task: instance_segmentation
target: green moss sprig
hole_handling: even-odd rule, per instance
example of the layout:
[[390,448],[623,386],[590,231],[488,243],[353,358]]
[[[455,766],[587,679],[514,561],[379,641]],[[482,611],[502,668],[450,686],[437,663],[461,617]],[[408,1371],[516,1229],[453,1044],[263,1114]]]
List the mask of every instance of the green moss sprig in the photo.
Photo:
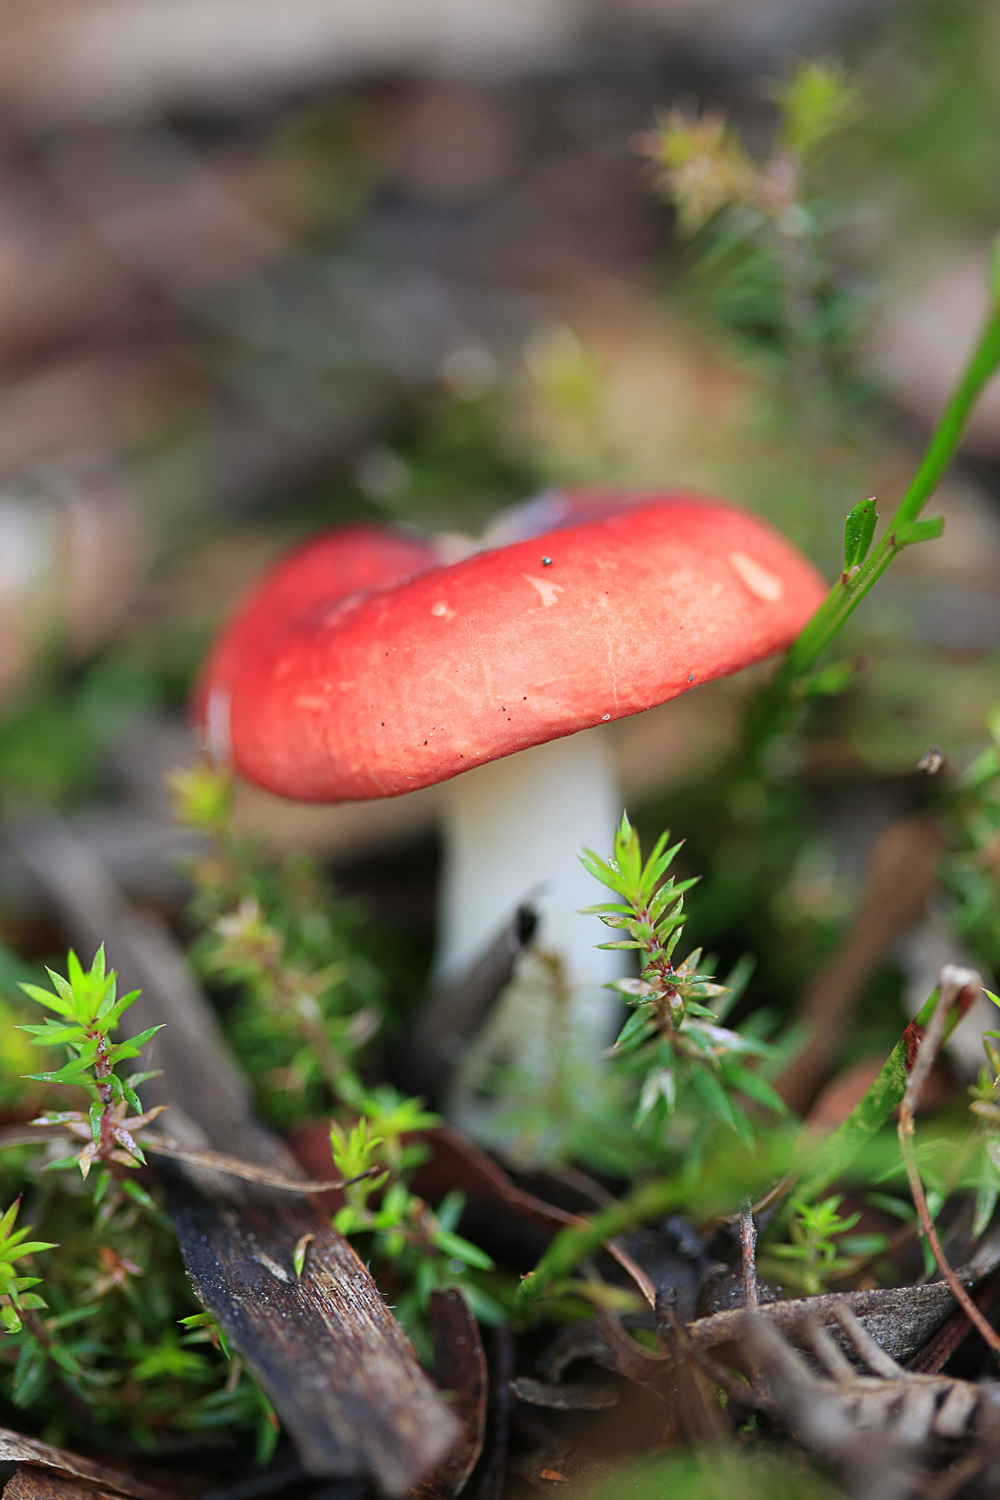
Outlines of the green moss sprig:
[[774,1262],[774,1271],[780,1280],[790,1283],[798,1291],[808,1296],[821,1294],[833,1282],[848,1275],[855,1268],[859,1255],[883,1248],[885,1243],[884,1236],[866,1236],[847,1241],[843,1239],[862,1217],[860,1211],[844,1217],[839,1211],[844,1198],[835,1194],[812,1204],[793,1199],[789,1204],[792,1214],[787,1241],[769,1244],[762,1256],[762,1268],[769,1271],[768,1261]]
[[[32,1216],[53,1239],[28,1239],[29,1230],[15,1228],[19,1198],[0,1219],[0,1375],[0,1394],[58,1441],[73,1435],[118,1442],[124,1434],[148,1449],[173,1436],[225,1426],[257,1432],[258,1442],[269,1441],[260,1392],[246,1369],[229,1364],[219,1350],[189,1348],[173,1325],[196,1306],[157,1183],[137,1181],[135,1170],[143,1164],[141,1133],[160,1111],[143,1111],[136,1089],[152,1074],[122,1071],[160,1027],[154,1026],[121,1043],[113,1036],[137,994],[117,995],[117,974],[106,969],[103,948],[87,970],[71,952],[64,976],[49,969],[52,991],[25,982],[23,992],[52,1012],[43,1023],[24,1025],[32,1045],[67,1054],[65,1064],[29,1076],[43,1085],[82,1088],[89,1097],[87,1110],[51,1110],[38,1117],[36,1124],[56,1127],[75,1147],[73,1154],[38,1166],[22,1144],[13,1146],[0,1158],[5,1196],[26,1188],[32,1193]],[[38,1277],[21,1275],[20,1260],[39,1251],[59,1249],[47,1262],[44,1301],[34,1290]],[[85,1192],[53,1168],[78,1169],[88,1183]]]
[[695,883],[694,878],[679,882],[666,874],[681,845],[667,846],[669,834],[665,832],[644,861],[638,836],[625,814],[615,836],[613,857],[605,859],[588,849],[581,858],[588,871],[620,899],[588,908],[610,927],[628,935],[599,946],[638,952],[641,966],[640,977],[615,980],[611,985],[632,1008],[612,1050],[612,1056],[625,1062],[639,1083],[635,1122],[665,1143],[668,1126],[689,1095],[700,1102],[702,1117],[720,1121],[749,1143],[753,1140],[752,1124],[737,1096],[742,1095],[777,1113],[785,1106],[763,1077],[745,1065],[748,1057],[767,1057],[770,1050],[762,1040],[721,1025],[724,1007],[709,1008],[707,1002],[733,996],[711,976],[700,972],[701,950],[697,948],[676,966],[673,959],[684,929],[684,895]]
[[278,857],[238,829],[234,815],[232,777],[204,762],[170,777],[179,821],[205,837],[208,847],[189,867],[194,889],[192,917],[201,929],[192,949],[192,959],[207,981],[235,989],[235,1002],[224,1011],[228,1035],[248,1075],[254,1080],[263,1113],[277,1124],[315,1115],[342,1101],[355,1102],[362,1091],[354,1073],[355,1057],[379,1028],[380,977],[353,941],[358,920],[353,908],[330,889],[306,855]]
[[[331,1123],[331,1151],[338,1171],[346,1178],[361,1178],[344,1188],[346,1202],[333,1220],[338,1230],[347,1236],[369,1238],[374,1259],[388,1269],[399,1286],[394,1311],[420,1346],[425,1344],[424,1322],[432,1290],[447,1285],[459,1286],[477,1319],[492,1324],[504,1321],[504,1309],[482,1286],[473,1273],[493,1271],[493,1261],[484,1251],[456,1232],[466,1200],[461,1192],[449,1192],[435,1210],[408,1187],[405,1170],[415,1162],[414,1148],[403,1140],[404,1135],[438,1122],[436,1118],[416,1109],[418,1101],[388,1097],[392,1091],[383,1090],[381,1100],[366,1101],[367,1112],[351,1127]],[[379,1176],[362,1176],[373,1168],[381,1168]]]
[[5,1212],[0,1220],[0,1321],[8,1334],[20,1333],[22,1327],[21,1312],[44,1308],[46,1304],[42,1298],[30,1289],[40,1284],[41,1278],[22,1275],[17,1268],[18,1262],[39,1252],[56,1248],[53,1242],[29,1240],[30,1227],[14,1228],[22,1200],[18,1198]]
[[[237,987],[237,1004],[229,1008],[230,1035],[272,1118],[286,1119],[324,1112],[331,1115],[331,1151],[340,1175],[364,1178],[345,1187],[345,1204],[335,1218],[336,1227],[369,1255],[398,1316],[424,1355],[431,1353],[426,1321],[431,1290],[444,1285],[460,1285],[477,1317],[487,1322],[503,1321],[504,1311],[473,1275],[493,1271],[492,1259],[455,1231],[465,1202],[461,1194],[449,1194],[435,1210],[409,1188],[408,1175],[428,1154],[418,1135],[440,1123],[420,1099],[403,1095],[390,1085],[368,1086],[359,1067],[359,1054],[380,1026],[378,977],[349,940],[350,912],[304,860],[280,860],[237,832],[233,816],[232,780],[228,775],[205,763],[171,777],[180,819],[210,839],[209,852],[192,866],[196,914],[206,925],[194,948],[202,972]],[[301,1242],[292,1257],[300,1275],[308,1257],[308,1243]]]
[[28,996],[55,1013],[40,1024],[20,1027],[32,1036],[34,1045],[50,1048],[65,1047],[70,1057],[60,1068],[27,1076],[37,1081],[81,1087],[90,1098],[89,1111],[56,1111],[39,1117],[34,1124],[61,1126],[69,1135],[85,1142],[74,1156],[52,1164],[57,1167],[76,1162],[85,1180],[96,1162],[104,1167],[111,1178],[121,1178],[121,1169],[143,1166],[146,1160],[136,1137],[161,1112],[162,1106],[144,1112],[136,1088],[156,1073],[145,1071],[123,1078],[116,1070],[122,1062],[138,1057],[143,1047],[162,1027],[156,1024],[120,1043],[111,1040],[125,1012],[140,995],[137,990],[118,998],[116,971],[106,972],[103,944],[95,955],[89,970],[85,970],[74,952],[68,954],[66,978],[49,968],[52,992],[27,982],[20,986]]

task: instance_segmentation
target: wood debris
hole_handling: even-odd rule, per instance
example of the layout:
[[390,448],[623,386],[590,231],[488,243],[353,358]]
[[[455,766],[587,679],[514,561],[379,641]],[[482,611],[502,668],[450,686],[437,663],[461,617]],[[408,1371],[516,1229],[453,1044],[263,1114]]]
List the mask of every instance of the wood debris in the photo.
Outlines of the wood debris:
[[[388,1310],[365,1267],[318,1206],[274,1187],[245,1183],[201,1167],[178,1163],[169,1167],[168,1188],[181,1249],[194,1290],[267,1394],[307,1468],[315,1474],[370,1474],[387,1495],[403,1494],[444,1459],[461,1435],[460,1425],[423,1370],[408,1339]],[[103,941],[123,987],[143,991],[128,1014],[133,1032],[162,1021],[151,1063],[164,1071],[147,1086],[150,1102],[169,1105],[172,1134],[182,1146],[232,1157],[292,1180],[304,1176],[287,1149],[252,1115],[248,1087],[166,924],[131,907],[109,877],[60,823],[47,819],[6,829],[7,840],[56,908],[76,945],[89,954]],[[295,1275],[294,1247],[306,1235],[312,1236],[302,1277]]]
[[152,1484],[116,1467],[87,1458],[8,1429],[0,1428],[0,1466],[16,1465],[3,1490],[4,1500],[45,1500],[49,1497],[89,1496],[94,1500],[99,1495],[128,1500],[181,1500],[181,1492],[170,1486]]
[[461,1424],[462,1432],[458,1441],[432,1476],[414,1492],[415,1500],[436,1500],[440,1497],[458,1496],[463,1492],[483,1450],[487,1416],[488,1376],[486,1358],[478,1325],[461,1291],[455,1287],[436,1289],[430,1297],[430,1317],[434,1348],[433,1379],[451,1403],[451,1408]]
[[761,1382],[787,1427],[840,1470],[853,1496],[901,1497],[913,1494],[922,1467],[949,1454],[961,1440],[972,1441],[989,1459],[1000,1455],[1000,1383],[975,1383],[939,1375],[919,1375],[903,1369],[872,1338],[844,1302],[838,1308],[835,1316],[855,1364],[817,1319],[807,1318],[802,1332],[812,1360],[807,1359],[769,1320],[750,1310],[743,1313],[743,1346],[752,1358],[756,1382]]

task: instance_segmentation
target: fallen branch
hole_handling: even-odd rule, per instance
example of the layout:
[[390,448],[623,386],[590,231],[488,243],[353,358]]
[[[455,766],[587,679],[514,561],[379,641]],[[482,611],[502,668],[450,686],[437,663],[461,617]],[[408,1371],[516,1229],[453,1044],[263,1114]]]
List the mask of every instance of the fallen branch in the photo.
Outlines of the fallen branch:
[[[909,1287],[864,1289],[763,1304],[754,1310],[754,1316],[765,1320],[786,1335],[798,1335],[810,1320],[830,1329],[842,1323],[845,1308],[863,1327],[885,1354],[902,1364],[923,1351],[956,1310],[956,1299],[948,1282],[940,1281]],[[694,1345],[703,1350],[739,1341],[746,1310],[738,1307],[695,1320],[687,1325],[687,1332]],[[955,1273],[961,1284],[974,1287],[989,1282],[1000,1267],[1000,1230],[994,1229],[982,1238],[969,1262]]]
[[[854,1314],[883,1351],[903,1364],[926,1346],[956,1308],[956,1300],[950,1287],[942,1281],[919,1286],[832,1293],[760,1305],[753,1313],[786,1334],[798,1334],[811,1318],[825,1327],[836,1327],[844,1307]],[[745,1308],[735,1308],[696,1320],[687,1325],[687,1333],[697,1348],[708,1349],[740,1340]]]

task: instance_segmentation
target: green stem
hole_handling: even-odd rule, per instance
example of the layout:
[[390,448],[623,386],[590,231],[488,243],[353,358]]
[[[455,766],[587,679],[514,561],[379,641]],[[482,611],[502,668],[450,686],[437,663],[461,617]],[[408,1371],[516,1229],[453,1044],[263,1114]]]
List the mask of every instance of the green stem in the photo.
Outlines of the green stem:
[[[808,1153],[808,1162],[801,1167],[801,1176],[795,1190],[796,1199],[809,1202],[817,1200],[836,1179],[846,1173],[861,1152],[889,1120],[902,1101],[921,1039],[938,1007],[940,992],[936,987],[915,1018],[910,1023],[861,1101],[840,1125],[814,1148],[806,1130],[798,1154]],[[950,1010],[944,1021],[942,1042],[946,1042],[965,1013],[968,1004]],[[946,1003],[950,1006],[952,997],[946,997]]]
[[915,522],[952,460],[969,416],[982,389],[1000,365],[1000,303],[996,302],[960,381],[935,428],[919,468],[878,544],[862,563],[842,575],[791,646],[777,674],[761,696],[751,717],[749,741],[755,747],[785,720],[796,685],[813,666],[850,615],[888,567],[894,557],[915,539],[906,537],[905,530]]
[[[935,989],[895,1046],[866,1095],[839,1127],[819,1145],[805,1131],[797,1145],[791,1170],[800,1174],[794,1194],[799,1201],[814,1202],[847,1170],[892,1115],[902,1100],[923,1031],[929,1024],[939,1002],[939,989]],[[691,1184],[681,1174],[645,1181],[621,1200],[557,1234],[532,1273],[523,1279],[518,1292],[522,1308],[552,1294],[588,1255],[593,1254],[611,1238],[682,1206],[691,1209]],[[776,1155],[774,1163],[758,1162],[763,1180],[770,1167],[772,1179],[788,1169],[787,1156],[782,1163]],[[948,1014],[942,1038],[946,1040],[965,1012],[961,1006]]]
[[557,1234],[534,1270],[521,1281],[518,1293],[522,1306],[539,1300],[573,1272],[580,1262],[618,1234],[633,1229],[636,1225],[659,1217],[683,1206],[690,1189],[681,1177],[657,1178],[643,1183],[621,1200]]

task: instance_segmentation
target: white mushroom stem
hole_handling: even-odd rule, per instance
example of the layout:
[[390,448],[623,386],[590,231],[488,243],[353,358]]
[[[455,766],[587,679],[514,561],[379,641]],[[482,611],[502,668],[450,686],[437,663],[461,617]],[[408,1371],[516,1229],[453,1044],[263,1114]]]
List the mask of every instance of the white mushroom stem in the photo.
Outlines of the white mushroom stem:
[[546,743],[467,772],[450,782],[444,813],[445,862],[438,974],[444,980],[458,978],[480,955],[520,904],[529,901],[541,917],[537,941],[560,956],[573,997],[571,1012],[573,1031],[593,1045],[595,1055],[610,1043],[617,1006],[613,992],[602,987],[624,972],[623,952],[599,950],[595,945],[612,936],[595,915],[584,915],[580,909],[606,899],[603,889],[581,865],[579,856],[585,846],[609,855],[621,811],[620,793],[605,734],[598,728]]

